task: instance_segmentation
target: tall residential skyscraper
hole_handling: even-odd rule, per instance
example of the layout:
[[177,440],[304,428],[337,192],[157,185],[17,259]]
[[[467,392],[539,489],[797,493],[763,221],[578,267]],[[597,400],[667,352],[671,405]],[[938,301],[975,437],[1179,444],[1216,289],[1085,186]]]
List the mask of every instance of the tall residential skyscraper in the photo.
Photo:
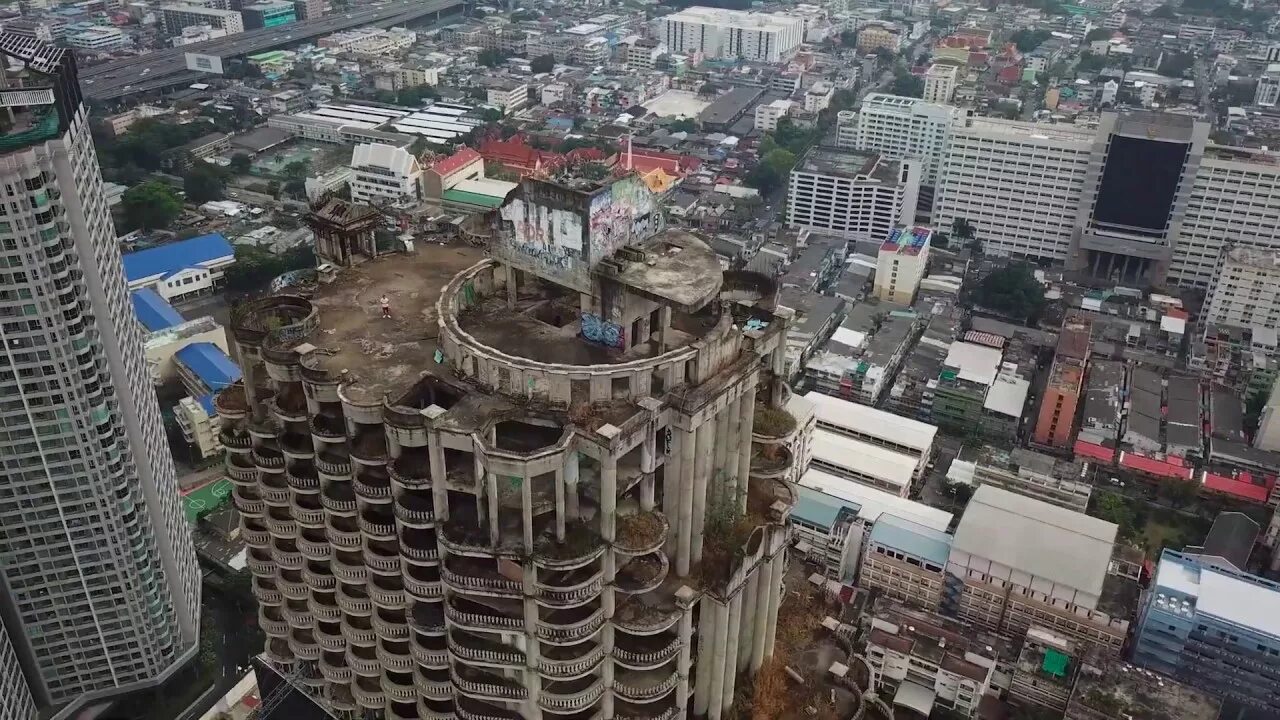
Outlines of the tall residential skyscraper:
[[154,684],[197,651],[200,575],[181,508],[157,401],[146,376],[141,330],[131,312],[117,248],[71,53],[24,38],[0,33],[0,52],[11,69],[0,80],[6,125],[0,143],[0,287],[0,527],[0,615],[13,653],[0,646],[0,709],[13,710],[3,718],[25,718],[30,707],[19,699],[27,691],[41,709],[57,714],[87,701]]
[[799,429],[782,407],[787,391],[781,380],[790,312],[772,309],[773,285],[755,273],[723,273],[710,246],[689,233],[663,228],[662,211],[638,175],[598,183],[524,180],[497,212],[487,257],[475,248],[418,243],[415,251],[385,253],[372,240],[380,214],[333,198],[310,215],[320,257],[333,269],[311,292],[277,295],[244,307],[231,321],[244,379],[215,397],[264,631],[266,660],[340,718],[484,719],[627,718],[662,720],[700,715],[719,720],[732,704],[738,675],[758,670],[773,650],[793,495],[783,480],[797,460],[787,446]]

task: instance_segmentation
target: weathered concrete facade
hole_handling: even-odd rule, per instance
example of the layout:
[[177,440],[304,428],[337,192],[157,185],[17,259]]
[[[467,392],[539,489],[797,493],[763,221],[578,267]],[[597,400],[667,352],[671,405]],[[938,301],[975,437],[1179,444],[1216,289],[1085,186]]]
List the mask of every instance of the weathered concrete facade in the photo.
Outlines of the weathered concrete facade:
[[[635,718],[668,720],[702,714],[718,720],[730,706],[739,673],[756,671],[772,651],[786,550],[786,520],[793,498],[784,481],[791,459],[781,439],[752,435],[758,405],[781,406],[786,394],[779,378],[789,317],[770,310],[767,282],[746,293],[739,278],[723,276],[709,247],[689,233],[653,230],[588,261],[590,293],[522,262],[520,268],[473,252],[429,245],[416,254],[381,257],[344,270],[310,296],[276,296],[237,313],[233,326],[245,380],[217,398],[227,451],[270,659],[343,717],[380,713],[387,718]],[[376,317],[380,296],[389,298],[392,318]],[[638,225],[620,214],[616,227]]]

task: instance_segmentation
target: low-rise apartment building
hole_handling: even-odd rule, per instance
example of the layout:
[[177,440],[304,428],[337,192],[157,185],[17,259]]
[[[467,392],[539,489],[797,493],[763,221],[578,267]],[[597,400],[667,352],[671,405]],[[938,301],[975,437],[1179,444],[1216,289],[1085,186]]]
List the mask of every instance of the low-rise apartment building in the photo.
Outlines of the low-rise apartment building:
[[945,569],[950,550],[951,538],[949,534],[894,515],[882,514],[870,532],[858,579],[860,587],[877,590],[901,603],[934,611],[941,603],[945,582]]
[[787,207],[787,224],[791,227],[805,228],[854,240],[879,241],[887,237],[893,228],[913,222],[920,184],[920,166],[918,161],[910,159],[891,161],[877,153],[819,147],[814,147],[798,162],[790,174]]

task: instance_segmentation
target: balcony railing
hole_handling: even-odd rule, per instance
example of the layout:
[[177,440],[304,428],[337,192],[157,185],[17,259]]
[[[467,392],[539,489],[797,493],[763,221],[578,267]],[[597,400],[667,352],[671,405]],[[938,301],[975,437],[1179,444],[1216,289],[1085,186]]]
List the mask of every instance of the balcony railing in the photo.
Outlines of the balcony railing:
[[645,669],[655,667],[668,661],[679,653],[681,646],[678,639],[672,638],[670,642],[666,647],[655,650],[641,652],[620,647],[615,647],[612,654],[618,662],[634,669]]
[[444,609],[446,617],[451,621],[462,626],[483,629],[514,630],[524,628],[523,618],[514,618],[497,615],[483,614],[461,611],[446,602]]
[[661,696],[670,691],[678,682],[679,678],[678,673],[673,673],[659,683],[642,685],[633,685],[615,677],[613,688],[616,694],[622,698],[637,701],[650,700]]
[[604,656],[604,651],[602,647],[596,646],[583,657],[565,660],[555,659],[544,656],[539,660],[539,670],[542,675],[554,678],[570,678],[580,676],[594,669],[602,660]]
[[501,578],[472,576],[455,572],[446,567],[442,567],[441,576],[446,586],[457,591],[466,592],[474,592],[504,597],[522,597],[522,583]]
[[569,712],[583,709],[599,700],[603,692],[603,681],[597,681],[583,691],[571,694],[556,694],[544,690],[539,697],[539,704],[544,709],[556,712]]
[[539,638],[547,642],[565,644],[579,641],[591,636],[603,626],[604,619],[602,611],[598,610],[580,622],[562,625],[550,624],[545,621],[540,621],[537,631]]
[[465,660],[476,662],[523,667],[525,660],[524,653],[516,649],[496,643],[475,641],[469,642],[457,640],[451,634],[448,639],[448,646],[454,655]]
[[[489,681],[474,679],[463,679],[459,674],[456,668],[451,668],[450,673],[455,686],[461,691],[473,695],[484,697],[503,699],[522,700],[527,698],[528,690],[521,686],[513,684],[504,684],[500,676],[484,675],[493,679]],[[477,673],[473,678],[481,674]]]

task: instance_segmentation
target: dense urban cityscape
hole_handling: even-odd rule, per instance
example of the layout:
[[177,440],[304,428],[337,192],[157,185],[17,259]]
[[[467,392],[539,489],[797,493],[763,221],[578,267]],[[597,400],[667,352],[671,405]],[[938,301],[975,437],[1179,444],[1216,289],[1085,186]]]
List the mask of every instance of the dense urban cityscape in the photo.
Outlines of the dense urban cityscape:
[[7,198],[0,205],[0,720],[1263,720],[1280,718],[1280,154],[1280,7],[1276,0],[762,0],[521,0],[491,5],[462,0],[21,0],[0,5],[0,173]]

